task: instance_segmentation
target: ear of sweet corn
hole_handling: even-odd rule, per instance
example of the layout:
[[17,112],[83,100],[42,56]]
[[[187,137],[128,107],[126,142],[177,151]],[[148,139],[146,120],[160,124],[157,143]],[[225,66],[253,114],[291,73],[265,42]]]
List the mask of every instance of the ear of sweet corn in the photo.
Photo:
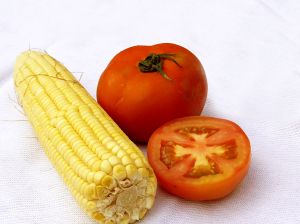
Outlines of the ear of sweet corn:
[[152,207],[155,195],[157,182],[153,172],[141,151],[128,138],[64,66],[46,53],[35,51],[28,51],[21,54],[17,59],[14,70],[14,78],[16,91],[20,102],[40,141],[46,153],[79,203],[90,215],[101,223],[131,223],[142,218],[148,210]]

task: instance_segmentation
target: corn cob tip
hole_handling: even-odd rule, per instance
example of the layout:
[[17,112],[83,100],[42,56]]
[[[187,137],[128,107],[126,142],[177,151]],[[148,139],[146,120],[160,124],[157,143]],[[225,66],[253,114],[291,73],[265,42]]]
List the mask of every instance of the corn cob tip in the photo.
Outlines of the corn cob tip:
[[103,193],[102,198],[96,201],[96,211],[104,217],[98,220],[101,223],[130,223],[134,222],[143,218],[147,210],[148,210],[153,206],[155,194],[156,184],[156,180],[154,176],[147,178],[137,176],[130,180],[128,179],[122,181],[118,181],[117,186],[110,190]]

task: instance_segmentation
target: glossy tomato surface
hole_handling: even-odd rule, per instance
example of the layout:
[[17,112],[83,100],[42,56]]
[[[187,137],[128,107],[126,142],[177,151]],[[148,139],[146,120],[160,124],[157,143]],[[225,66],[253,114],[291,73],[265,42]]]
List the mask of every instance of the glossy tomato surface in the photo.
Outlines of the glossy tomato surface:
[[193,116],[173,120],[165,124],[153,133],[148,143],[147,152],[149,161],[158,179],[159,184],[169,192],[176,195],[189,200],[210,200],[222,198],[232,192],[245,176],[248,170],[250,162],[250,143],[246,135],[240,127],[234,123],[227,120],[208,117]]
[[[185,116],[196,115],[200,114],[206,101],[207,91],[207,83],[205,73],[201,64],[195,55],[188,50],[178,45],[166,43],[149,46],[135,46],[124,50],[117,54],[111,61],[101,76],[99,80],[97,91],[97,98],[98,102],[108,113],[132,140],[140,142],[146,142],[154,130],[164,123],[173,119]],[[156,62],[160,61],[160,67]]]

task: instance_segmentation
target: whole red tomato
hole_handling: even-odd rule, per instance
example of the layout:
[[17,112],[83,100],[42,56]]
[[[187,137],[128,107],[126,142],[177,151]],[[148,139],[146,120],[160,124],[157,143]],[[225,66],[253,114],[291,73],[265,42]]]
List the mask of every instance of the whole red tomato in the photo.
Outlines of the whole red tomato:
[[134,46],[126,49],[117,54],[111,61],[101,76],[99,80],[97,91],[97,101],[132,140],[140,142],[147,142],[153,131],[166,122],[180,117],[196,115],[200,114],[205,104],[207,93],[207,83],[204,70],[200,62],[196,56],[188,50],[178,45],[169,43],[163,43],[151,46]]

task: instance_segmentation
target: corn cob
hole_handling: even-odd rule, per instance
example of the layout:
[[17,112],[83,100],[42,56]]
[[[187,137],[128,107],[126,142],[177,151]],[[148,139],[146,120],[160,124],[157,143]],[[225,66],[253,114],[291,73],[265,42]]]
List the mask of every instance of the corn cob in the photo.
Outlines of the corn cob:
[[157,184],[155,176],[143,154],[135,144],[131,142],[128,138],[74,77],[63,65],[46,53],[31,50],[23,53],[17,58],[14,70],[14,79],[16,92],[20,102],[40,141],[46,153],[70,190],[83,209],[100,223],[132,223],[142,218],[153,205]]

